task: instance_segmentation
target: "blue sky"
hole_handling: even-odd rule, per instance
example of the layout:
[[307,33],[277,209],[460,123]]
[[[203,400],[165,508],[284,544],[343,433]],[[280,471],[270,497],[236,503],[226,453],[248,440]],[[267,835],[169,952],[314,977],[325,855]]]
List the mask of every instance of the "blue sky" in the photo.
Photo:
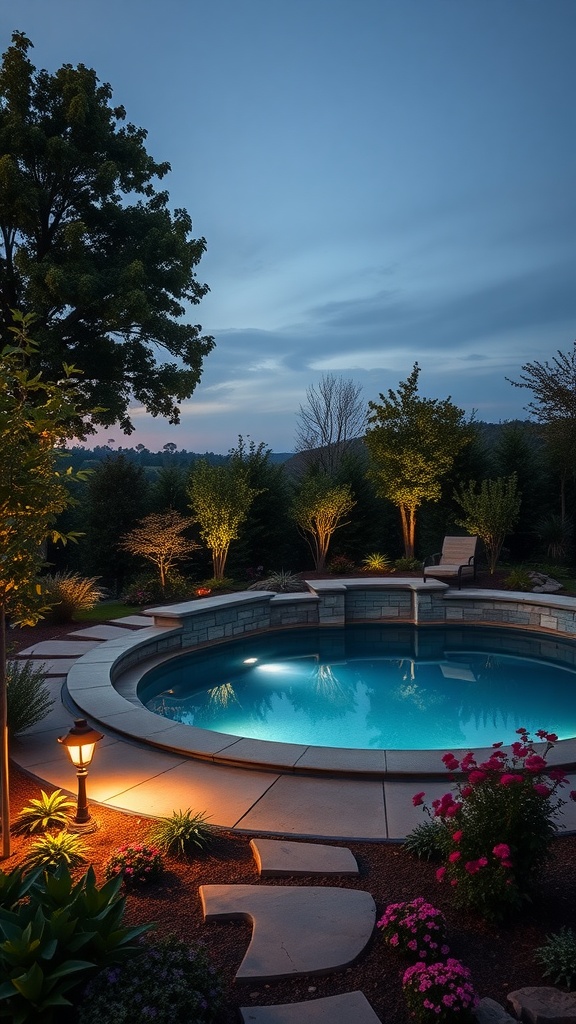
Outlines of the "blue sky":
[[406,378],[416,360],[421,364],[420,391],[430,397],[452,399],[488,422],[523,417],[530,393],[513,388],[504,378],[518,379],[522,364],[569,350],[576,335],[576,135],[574,42],[576,38],[576,2],[567,0],[166,0],[22,0],[0,11],[0,44],[4,52],[14,28],[22,29],[33,41],[32,62],[53,72],[63,63],[85,63],[113,87],[115,102],[125,105],[128,120],[148,130],[148,152],[173,166],[164,182],[173,207],[185,206],[208,247],[197,274],[212,290],[189,317],[216,338],[217,347],[206,361],[201,385],[183,407],[181,427],[133,410],[137,431],[127,440],[116,427],[104,434],[122,444],[143,443],[155,449],[170,441],[190,450],[228,451],[241,433],[278,451],[293,450],[298,408],[323,373],[330,372],[361,383],[366,402]]

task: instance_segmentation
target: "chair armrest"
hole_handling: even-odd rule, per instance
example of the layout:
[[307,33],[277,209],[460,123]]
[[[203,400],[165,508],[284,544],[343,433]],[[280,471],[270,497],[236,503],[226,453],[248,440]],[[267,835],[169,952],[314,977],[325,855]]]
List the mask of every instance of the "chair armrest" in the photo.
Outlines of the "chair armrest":
[[441,551],[433,554],[426,557],[423,563],[423,568],[433,565],[438,565],[441,557]]

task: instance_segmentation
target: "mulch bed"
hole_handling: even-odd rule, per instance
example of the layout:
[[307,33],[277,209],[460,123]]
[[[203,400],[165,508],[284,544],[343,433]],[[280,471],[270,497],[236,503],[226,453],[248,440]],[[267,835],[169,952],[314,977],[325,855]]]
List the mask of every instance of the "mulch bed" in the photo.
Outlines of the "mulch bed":
[[[565,925],[573,925],[576,902],[576,836],[560,836],[553,841],[550,859],[538,898],[522,919],[507,927],[493,927],[453,909],[449,889],[435,881],[435,865],[414,858],[396,844],[351,842],[343,844],[354,852],[360,867],[359,879],[310,878],[259,880],[249,845],[249,837],[222,830],[212,851],[189,862],[167,857],[165,872],[160,881],[146,890],[129,891],[125,922],[135,924],[154,922],[159,935],[174,933],[188,942],[202,941],[207,947],[214,965],[224,974],[228,999],[220,1024],[239,1024],[238,1007],[294,1002],[361,989],[384,1024],[408,1024],[409,1020],[401,992],[402,964],[386,949],[377,931],[354,965],[332,974],[268,983],[234,983],[234,976],[249,942],[251,926],[246,922],[204,924],[197,887],[203,884],[331,885],[365,890],[373,894],[379,918],[388,903],[423,896],[443,911],[448,921],[451,952],[471,969],[478,993],[505,1003],[507,992],[523,986],[547,984],[532,955],[547,935]],[[91,812],[100,825],[98,831],[86,837],[89,859],[100,882],[104,880],[104,868],[112,852],[125,842],[146,841],[150,821],[94,804]],[[11,772],[11,800],[13,817],[41,788],[51,788],[13,766]],[[13,651],[39,641],[68,635],[73,627],[42,626],[13,633]],[[1,865],[6,871],[18,864],[29,839],[14,836],[12,857]],[[492,588],[501,581],[489,576]],[[476,586],[486,586],[486,582],[478,579]]]

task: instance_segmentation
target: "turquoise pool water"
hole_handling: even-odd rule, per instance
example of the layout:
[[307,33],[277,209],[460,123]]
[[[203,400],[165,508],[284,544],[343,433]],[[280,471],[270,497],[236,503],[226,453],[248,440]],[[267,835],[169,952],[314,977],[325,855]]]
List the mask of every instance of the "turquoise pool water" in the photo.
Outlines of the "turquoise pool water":
[[137,694],[148,709],[175,721],[241,736],[301,744],[352,748],[441,749],[489,745],[494,741],[512,742],[520,726],[534,732],[542,727],[563,739],[576,736],[576,643],[513,630],[454,626],[444,628],[378,625],[362,625],[336,629],[279,631],[227,643],[176,657],[144,675]]

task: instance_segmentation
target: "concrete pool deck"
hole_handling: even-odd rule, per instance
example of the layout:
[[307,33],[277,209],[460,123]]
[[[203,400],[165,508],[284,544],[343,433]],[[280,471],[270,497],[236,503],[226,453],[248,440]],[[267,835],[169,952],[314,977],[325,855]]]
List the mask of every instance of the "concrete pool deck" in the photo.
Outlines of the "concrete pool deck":
[[[575,620],[576,600],[529,594],[497,594],[492,591],[451,591],[441,581],[365,580],[314,581],[312,594],[271,595],[265,592],[249,592],[156,609],[147,614],[75,631],[68,640],[32,646],[19,656],[45,665],[46,678],[56,703],[46,719],[12,743],[12,757],[24,770],[57,787],[75,792],[75,775],[57,740],[81,714],[104,733],[88,778],[88,800],[143,816],[168,816],[175,810],[189,808],[207,813],[212,824],[244,832],[330,839],[399,840],[424,819],[422,809],[412,807],[412,794],[425,790],[427,803],[446,792],[450,782],[441,762],[442,751],[355,751],[254,741],[179,725],[146,711],[135,696],[136,679],[156,660],[175,655],[188,645],[191,625],[202,643],[217,641],[240,627],[226,625],[240,622],[247,636],[283,617],[285,625],[313,624],[312,612],[334,626],[339,618],[375,621],[366,611],[380,607],[380,617],[407,624],[416,620],[435,621],[440,601],[445,602],[445,621],[467,621],[466,609],[487,609],[492,618],[503,608],[501,622],[539,630],[553,636],[567,616]],[[570,788],[576,788],[576,740],[565,740],[551,750],[550,763],[566,765]],[[568,800],[557,820],[562,831],[576,831],[576,803]],[[576,628],[559,630],[574,636]],[[535,607],[541,619],[534,621]]]

